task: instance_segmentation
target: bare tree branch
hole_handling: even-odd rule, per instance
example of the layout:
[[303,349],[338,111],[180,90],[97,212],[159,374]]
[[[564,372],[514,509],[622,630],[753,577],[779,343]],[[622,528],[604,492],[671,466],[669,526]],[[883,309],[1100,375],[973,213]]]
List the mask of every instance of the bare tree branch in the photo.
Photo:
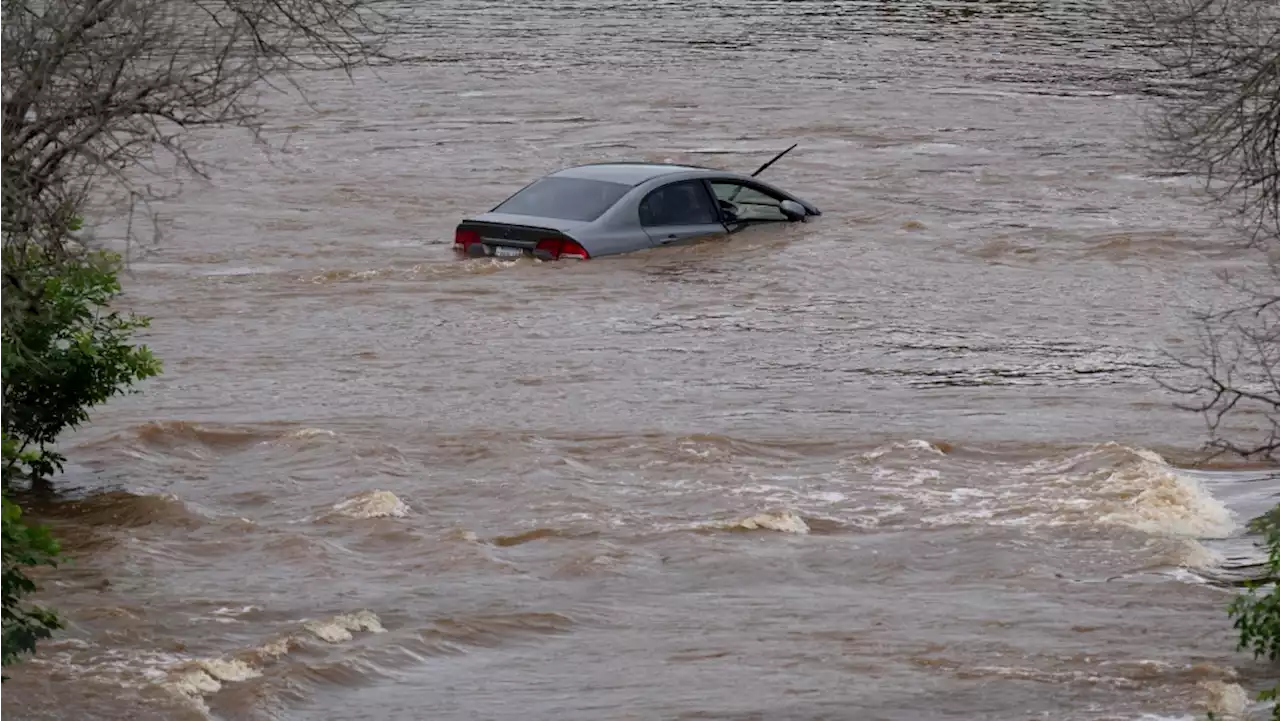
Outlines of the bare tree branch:
[[[166,157],[179,169],[203,176],[205,167],[186,146],[193,129],[239,126],[261,141],[260,93],[282,79],[305,96],[297,75],[321,71],[351,72],[355,67],[394,60],[384,51],[388,18],[372,6],[378,0],[2,0],[0,66],[3,106],[0,110],[0,173],[3,180],[0,213],[5,266],[0,276],[4,324],[22,314],[39,314],[45,287],[43,278],[27,279],[13,268],[27,267],[29,254],[37,254],[41,263],[76,260],[87,250],[75,235],[91,198],[119,198],[127,215],[126,258],[137,243],[135,216],[162,193],[137,178]],[[158,219],[148,210],[153,241],[159,239]]]
[[1172,90],[1163,97],[1151,124],[1152,151],[1173,170],[1200,176],[1209,197],[1241,232],[1244,242],[1265,246],[1280,236],[1280,4],[1271,0],[1133,0],[1129,15],[1153,40],[1142,48],[1167,80]]
[[4,0],[0,68],[3,74],[2,148],[3,194],[0,205],[5,250],[19,250],[32,243],[51,257],[65,257],[78,249],[69,239],[90,194],[114,191],[136,203],[154,197],[153,189],[136,181],[137,174],[165,155],[183,169],[201,175],[205,168],[186,146],[191,130],[236,125],[259,137],[262,119],[259,94],[281,79],[302,91],[299,74],[321,71],[345,71],[391,58],[385,53],[387,18],[373,7],[373,0]]
[[1170,91],[1161,93],[1149,127],[1153,154],[1172,170],[1201,177],[1206,196],[1238,235],[1243,260],[1252,261],[1257,272],[1222,278],[1226,309],[1199,313],[1195,319],[1200,331],[1200,358],[1179,361],[1192,379],[1183,384],[1162,383],[1183,398],[1178,408],[1202,414],[1208,427],[1210,451],[1273,461],[1280,459],[1280,323],[1280,129],[1280,3],[1273,0],[1130,0],[1126,15],[1151,40],[1140,47],[1154,63]]
[[1204,311],[1196,317],[1200,331],[1200,354],[1196,360],[1178,359],[1179,363],[1190,372],[1191,380],[1184,384],[1162,383],[1164,387],[1183,397],[1176,405],[1179,409],[1200,413],[1205,419],[1210,438],[1208,446],[1215,457],[1225,453],[1247,458],[1280,460],[1280,376],[1277,372],[1277,362],[1280,358],[1280,306],[1275,295],[1264,293],[1250,283],[1233,282],[1234,291],[1251,297],[1224,311]]

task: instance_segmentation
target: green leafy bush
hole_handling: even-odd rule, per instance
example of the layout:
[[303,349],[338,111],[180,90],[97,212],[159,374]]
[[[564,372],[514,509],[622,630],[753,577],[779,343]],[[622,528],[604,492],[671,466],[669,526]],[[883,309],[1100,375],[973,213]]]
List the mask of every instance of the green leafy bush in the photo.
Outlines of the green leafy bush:
[[[28,567],[42,565],[55,566],[59,551],[58,544],[44,527],[27,525],[22,522],[20,508],[5,495],[2,499],[3,511],[3,533],[1,550],[3,558],[2,586],[3,616],[3,665],[8,666],[24,654],[34,652],[37,641],[50,637],[62,624],[53,612],[38,606],[24,603],[22,598],[35,590],[35,585],[23,571]],[[5,444],[6,462],[10,446],[7,438]]]
[[16,479],[35,485],[45,483],[62,468],[63,457],[50,447],[61,433],[86,421],[91,408],[124,391],[136,382],[159,373],[161,366],[146,347],[132,344],[133,334],[147,326],[148,319],[111,310],[110,305],[120,292],[118,255],[97,252],[79,257],[55,256],[33,244],[12,244],[3,249],[3,324],[0,328],[0,363],[3,375],[3,407],[0,440],[3,450],[3,666],[33,652],[38,641],[50,637],[62,624],[52,611],[24,602],[23,598],[37,589],[25,571],[33,566],[56,565],[59,547],[46,528],[25,525],[20,508],[6,493]]
[[133,333],[148,326],[148,319],[109,310],[110,303],[120,292],[118,255],[98,252],[75,260],[56,260],[30,245],[23,249],[5,248],[4,318],[0,362],[3,368],[3,430],[6,444],[16,444],[11,454],[6,446],[3,480],[5,488],[18,478],[41,483],[61,469],[64,458],[49,447],[62,432],[87,420],[89,409],[124,391],[135,382],[159,374],[160,365],[148,348],[131,343]]
[[[1252,529],[1263,534],[1268,553],[1265,576],[1247,584],[1247,592],[1235,598],[1228,607],[1229,616],[1234,619],[1234,626],[1239,633],[1239,650],[1252,650],[1255,657],[1264,657],[1272,661],[1280,660],[1280,584],[1280,535],[1280,504],[1269,513],[1251,522]],[[1275,701],[1280,693],[1280,684],[1263,692],[1258,698],[1265,701]],[[1272,708],[1272,718],[1280,721],[1280,704]]]

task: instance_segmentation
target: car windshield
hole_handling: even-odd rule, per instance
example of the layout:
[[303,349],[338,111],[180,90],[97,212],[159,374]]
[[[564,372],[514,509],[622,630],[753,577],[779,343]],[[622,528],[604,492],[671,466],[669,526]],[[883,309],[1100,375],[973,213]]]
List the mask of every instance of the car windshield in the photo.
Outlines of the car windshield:
[[496,207],[493,212],[505,213],[579,221],[593,221],[611,207],[631,188],[627,185],[590,179],[557,177],[547,177],[537,181],[518,192]]

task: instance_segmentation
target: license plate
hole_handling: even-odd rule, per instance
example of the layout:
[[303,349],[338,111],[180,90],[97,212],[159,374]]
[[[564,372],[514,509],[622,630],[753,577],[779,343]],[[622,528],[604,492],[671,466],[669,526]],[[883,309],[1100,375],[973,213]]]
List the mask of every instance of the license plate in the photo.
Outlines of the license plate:
[[497,257],[519,257],[524,255],[524,250],[520,248],[497,246],[494,249],[494,255]]

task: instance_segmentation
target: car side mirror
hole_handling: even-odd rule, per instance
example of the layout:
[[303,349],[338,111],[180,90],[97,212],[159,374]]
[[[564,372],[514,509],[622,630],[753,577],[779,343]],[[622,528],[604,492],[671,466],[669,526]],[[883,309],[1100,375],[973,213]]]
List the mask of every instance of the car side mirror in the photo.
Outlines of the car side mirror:
[[808,214],[804,206],[793,200],[785,200],[780,203],[779,208],[789,221],[804,220]]

